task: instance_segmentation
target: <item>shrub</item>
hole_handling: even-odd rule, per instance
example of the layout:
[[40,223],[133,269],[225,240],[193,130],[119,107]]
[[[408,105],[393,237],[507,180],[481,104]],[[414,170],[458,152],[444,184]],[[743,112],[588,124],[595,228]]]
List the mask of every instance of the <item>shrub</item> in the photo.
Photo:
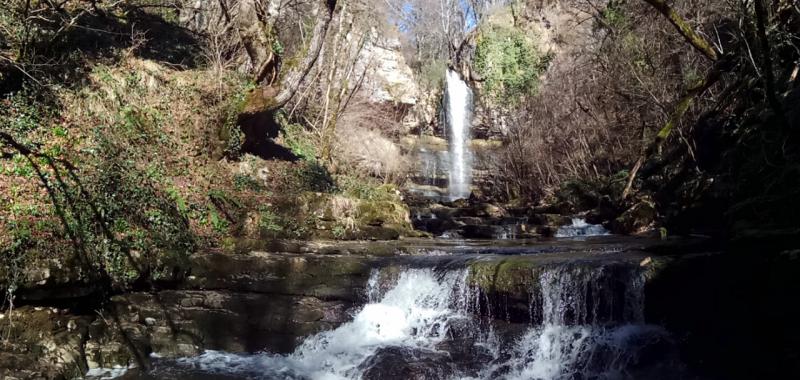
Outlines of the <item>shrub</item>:
[[535,94],[537,88],[539,76],[547,66],[550,58],[541,55],[523,31],[512,27],[497,25],[490,25],[480,33],[476,47],[474,59],[474,68],[484,81],[485,89],[488,94],[503,104],[517,105],[522,98]]
[[317,147],[313,143],[310,134],[304,129],[302,125],[288,121],[285,114],[281,113],[276,114],[276,119],[281,128],[281,138],[283,143],[293,154],[302,159],[308,161],[315,161],[318,155]]
[[223,105],[222,110],[223,119],[219,134],[220,140],[224,142],[224,156],[231,158],[239,158],[243,153],[243,146],[245,137],[238,124],[238,117],[243,111],[247,103],[247,94],[255,88],[255,84],[251,82],[246,82],[242,81],[234,92],[234,95]]

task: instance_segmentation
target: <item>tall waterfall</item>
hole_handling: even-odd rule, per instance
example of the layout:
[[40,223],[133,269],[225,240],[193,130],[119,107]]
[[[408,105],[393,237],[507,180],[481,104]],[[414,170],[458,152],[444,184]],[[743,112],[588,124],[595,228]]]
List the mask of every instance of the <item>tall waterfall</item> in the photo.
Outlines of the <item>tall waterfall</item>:
[[643,276],[638,266],[614,267],[585,267],[568,265],[548,268],[539,273],[538,285],[531,289],[531,313],[541,317],[541,323],[533,321],[513,338],[507,325],[491,323],[491,316],[481,315],[487,295],[471,285],[469,269],[437,270],[433,268],[374,271],[368,283],[367,304],[353,315],[353,320],[334,329],[308,337],[291,355],[240,355],[209,351],[197,358],[179,359],[177,366],[207,374],[233,375],[237,378],[334,380],[404,379],[479,380],[497,379],[510,380],[629,379],[642,378],[658,379],[673,378],[675,363],[670,361],[672,349],[669,337],[662,328],[643,323]]
[[468,85],[461,79],[458,73],[448,69],[446,76],[446,86],[444,102],[449,141],[450,164],[449,177],[449,195],[451,200],[468,198],[470,194],[472,167],[472,157],[469,149],[472,103],[472,92]]

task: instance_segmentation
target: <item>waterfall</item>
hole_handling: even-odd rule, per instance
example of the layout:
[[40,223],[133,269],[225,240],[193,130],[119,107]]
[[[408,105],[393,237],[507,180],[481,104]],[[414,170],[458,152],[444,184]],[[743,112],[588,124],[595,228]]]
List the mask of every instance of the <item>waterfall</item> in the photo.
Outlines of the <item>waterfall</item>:
[[529,329],[516,343],[508,360],[491,368],[490,373],[495,373],[499,370],[506,371],[506,375],[500,378],[511,380],[536,379],[551,380],[584,379],[626,379],[635,378],[627,371],[641,364],[640,354],[664,342],[669,342],[669,337],[665,330],[657,326],[644,324],[643,307],[643,274],[634,268],[615,268],[607,267],[593,268],[561,266],[545,272],[539,278],[542,324]]
[[471,165],[472,158],[469,148],[472,105],[472,92],[469,87],[460,77],[458,73],[448,69],[446,76],[446,86],[444,104],[446,121],[448,129],[450,161],[449,180],[449,196],[451,200],[468,198],[471,192]]
[[366,290],[367,304],[353,315],[353,320],[334,329],[310,336],[290,355],[239,355],[210,351],[198,357],[177,360],[178,366],[213,374],[259,379],[396,379],[403,378],[452,380],[459,379],[548,380],[595,379],[673,378],[675,363],[668,360],[673,350],[667,333],[661,328],[643,323],[643,274],[637,266],[590,267],[575,265],[558,265],[543,270],[539,277],[538,285],[531,289],[531,312],[541,316],[541,323],[533,323],[509,340],[509,330],[497,330],[490,315],[480,315],[487,295],[469,283],[469,269],[437,270],[430,268],[395,271],[373,271]]
[[573,218],[570,225],[567,225],[559,227],[554,237],[565,237],[574,238],[609,235],[609,231],[605,229],[602,225],[596,225],[587,223],[586,220],[578,218]]

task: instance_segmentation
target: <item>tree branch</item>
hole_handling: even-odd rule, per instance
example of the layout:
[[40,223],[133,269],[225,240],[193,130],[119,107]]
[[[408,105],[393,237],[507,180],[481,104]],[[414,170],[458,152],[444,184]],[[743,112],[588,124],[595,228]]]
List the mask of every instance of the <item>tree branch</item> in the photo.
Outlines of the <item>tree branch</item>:
[[676,12],[667,4],[665,0],[644,0],[670,21],[670,22],[685,39],[696,49],[712,61],[716,61],[720,58],[718,53],[707,40],[694,31],[690,25]]
[[628,179],[627,183],[622,195],[622,199],[627,199],[631,192],[636,175],[646,159],[658,151],[687,111],[696,98],[716,83],[720,78],[722,71],[723,64],[718,64],[713,67],[704,79],[688,90],[686,94],[681,98],[665,125],[659,132],[654,140],[647,148],[639,158],[630,173]]

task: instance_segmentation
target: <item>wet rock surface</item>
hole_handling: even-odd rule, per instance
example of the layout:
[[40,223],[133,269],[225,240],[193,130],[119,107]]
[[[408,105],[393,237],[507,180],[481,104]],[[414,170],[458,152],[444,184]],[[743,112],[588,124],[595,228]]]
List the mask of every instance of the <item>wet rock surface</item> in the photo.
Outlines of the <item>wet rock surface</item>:
[[548,230],[541,227],[550,226],[556,229],[560,224],[549,224],[551,220],[544,219],[536,215],[530,216],[526,214],[526,210],[509,210],[494,204],[476,201],[459,200],[452,202],[431,203],[423,201],[417,206],[412,208],[412,223],[415,229],[427,232],[435,236],[454,238],[477,239],[526,239],[549,235],[540,233]]
[[407,379],[412,380],[443,379],[454,372],[454,368],[450,364],[446,353],[422,350],[415,350],[399,347],[382,348],[364,364],[364,379],[378,380],[385,379]]
[[[353,304],[340,301],[323,301],[318,298],[275,294],[241,293],[226,291],[164,291],[153,294],[137,293],[115,297],[111,302],[121,326],[143,354],[155,352],[164,357],[192,356],[206,349],[234,352],[254,352],[258,351],[285,352],[291,351],[305,336],[334,327],[346,321],[348,308]],[[120,340],[114,334],[119,325],[98,320],[93,326],[97,335],[91,337],[88,346],[101,348],[95,367],[109,367],[134,363],[126,358],[119,362],[104,359],[102,350],[111,342]]]
[[[534,312],[542,306],[542,274],[560,266],[578,274],[581,268],[603,268],[596,276],[587,276],[601,293],[585,294],[586,306],[564,311],[564,323],[581,324],[585,308],[591,308],[594,320],[611,322],[625,320],[626,305],[604,303],[596,300],[625,298],[622,279],[630,280],[630,269],[642,269],[645,295],[645,319],[665,326],[678,334],[687,364],[700,367],[721,361],[696,361],[735,325],[738,317],[711,328],[699,326],[694,313],[677,304],[690,303],[717,322],[737,313],[733,307],[719,308],[710,302],[716,292],[739,287],[730,275],[708,276],[721,264],[727,273],[747,273],[744,267],[731,264],[704,241],[663,241],[611,237],[584,241],[542,242],[533,241],[481,242],[411,240],[393,243],[371,243],[335,245],[285,242],[285,247],[301,253],[202,254],[194,256],[188,278],[175,289],[116,295],[103,308],[82,311],[24,306],[4,315],[0,322],[5,339],[0,344],[0,374],[4,378],[35,379],[59,379],[93,368],[138,365],[142,361],[149,362],[153,353],[169,358],[191,356],[208,349],[236,352],[291,352],[307,336],[345,324],[366,300],[365,288],[372,272],[380,267],[390,283],[394,267],[468,268],[466,280],[478,294],[473,313],[494,324],[497,332],[512,339],[520,334],[520,326],[542,323],[542,316]],[[438,353],[386,351],[372,359],[367,373],[376,378],[433,378],[446,369],[436,355],[446,354],[462,369],[471,367],[453,358],[482,357],[483,353],[470,351],[472,336],[455,334],[437,349]],[[772,287],[793,272],[787,269],[764,282],[755,273],[748,282],[758,281],[771,289],[790,289],[790,286]],[[654,346],[643,360],[657,361],[659,348]],[[753,294],[739,292],[739,299],[751,304]],[[730,297],[718,300],[719,305],[740,304]],[[743,353],[732,346],[725,351],[734,356]],[[770,338],[749,336],[754,344]],[[759,268],[778,268],[767,260]],[[781,262],[794,263],[791,255],[784,255]],[[370,251],[383,252],[377,255],[365,254]],[[410,358],[400,366],[398,359]]]

